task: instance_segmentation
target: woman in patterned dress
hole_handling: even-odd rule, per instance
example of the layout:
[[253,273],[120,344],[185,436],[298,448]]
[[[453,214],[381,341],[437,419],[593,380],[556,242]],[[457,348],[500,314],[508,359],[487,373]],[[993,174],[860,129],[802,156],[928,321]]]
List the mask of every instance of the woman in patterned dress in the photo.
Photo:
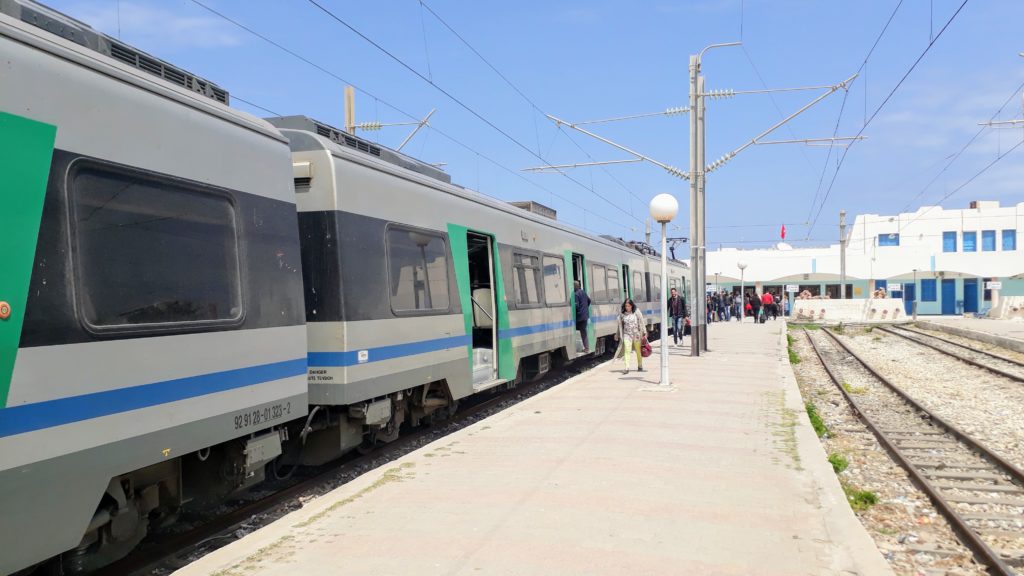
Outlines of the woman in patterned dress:
[[635,352],[639,372],[645,371],[642,364],[641,345],[643,336],[646,331],[646,325],[642,314],[631,299],[627,298],[622,305],[620,314],[618,318],[618,328],[616,339],[620,341],[620,347],[623,353],[625,368],[624,374],[628,374],[630,369],[630,360],[631,352]]

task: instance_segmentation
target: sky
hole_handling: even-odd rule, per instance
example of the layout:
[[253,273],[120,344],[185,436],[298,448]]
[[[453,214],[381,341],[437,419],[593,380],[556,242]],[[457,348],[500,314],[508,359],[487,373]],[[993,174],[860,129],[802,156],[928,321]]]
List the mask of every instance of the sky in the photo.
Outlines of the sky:
[[[125,42],[215,82],[230,92],[233,106],[259,116],[301,114],[339,127],[344,125],[343,86],[355,85],[358,122],[405,123],[437,112],[402,151],[429,163],[442,163],[456,183],[503,200],[534,200],[557,210],[559,220],[595,233],[643,240],[649,200],[659,193],[673,193],[681,207],[668,235],[689,237],[689,184],[649,162],[569,169],[560,174],[523,172],[535,166],[629,159],[630,155],[546,118],[548,114],[573,122],[656,112],[689,105],[689,56],[714,43],[741,41],[743,46],[712,49],[702,59],[707,89],[750,90],[835,85],[858,73],[854,80],[763,139],[774,140],[864,136],[849,147],[797,144],[753,145],[707,176],[707,247],[765,248],[778,242],[781,225],[794,247],[836,243],[840,209],[849,215],[912,212],[923,206],[964,207],[972,200],[999,200],[1005,207],[1024,200],[1024,127],[980,127],[978,122],[1023,118],[1024,44],[1018,29],[1024,18],[1024,3],[1017,0],[670,0],[615,2],[603,0],[506,2],[453,0],[48,0],[47,4]],[[708,162],[734,150],[826,91],[818,90],[739,95],[707,102],[706,155]],[[604,137],[682,171],[689,170],[689,119],[684,113],[582,126]],[[396,148],[412,127],[394,126],[359,135]]]

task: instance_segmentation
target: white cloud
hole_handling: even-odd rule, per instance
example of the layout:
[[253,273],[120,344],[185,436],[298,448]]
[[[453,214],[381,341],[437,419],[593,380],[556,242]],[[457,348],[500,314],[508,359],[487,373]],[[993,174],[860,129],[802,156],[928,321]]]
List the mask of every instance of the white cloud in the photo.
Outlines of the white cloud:
[[152,49],[201,48],[235,46],[241,44],[241,37],[230,23],[212,16],[201,16],[185,15],[162,6],[141,2],[122,1],[118,3],[106,2],[94,2],[75,4],[66,10],[91,26],[117,38],[119,29],[122,37],[125,41]]

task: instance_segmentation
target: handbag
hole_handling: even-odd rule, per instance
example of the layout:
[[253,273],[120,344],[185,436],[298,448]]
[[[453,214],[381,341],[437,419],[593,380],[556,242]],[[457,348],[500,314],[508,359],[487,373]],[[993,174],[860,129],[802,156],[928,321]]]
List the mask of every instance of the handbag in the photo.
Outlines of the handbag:
[[652,348],[649,343],[646,335],[643,335],[641,342],[641,355],[644,359],[648,357],[652,354]]

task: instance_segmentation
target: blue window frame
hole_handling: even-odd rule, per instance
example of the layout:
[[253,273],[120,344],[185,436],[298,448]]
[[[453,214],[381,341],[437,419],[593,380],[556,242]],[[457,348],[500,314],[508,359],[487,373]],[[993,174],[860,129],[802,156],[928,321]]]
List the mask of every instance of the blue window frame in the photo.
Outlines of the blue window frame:
[[921,301],[926,302],[933,302],[937,301],[937,281],[934,279],[921,279]]
[[1012,229],[1002,230],[1002,251],[1016,251],[1016,230]]
[[899,246],[900,242],[899,233],[891,233],[887,234],[878,234],[878,246]]
[[977,232],[963,232],[963,252],[977,252],[976,240],[977,241]]
[[993,230],[983,230],[982,233],[982,251],[996,251],[995,231]]
[[957,232],[953,231],[943,232],[943,252],[957,252]]

